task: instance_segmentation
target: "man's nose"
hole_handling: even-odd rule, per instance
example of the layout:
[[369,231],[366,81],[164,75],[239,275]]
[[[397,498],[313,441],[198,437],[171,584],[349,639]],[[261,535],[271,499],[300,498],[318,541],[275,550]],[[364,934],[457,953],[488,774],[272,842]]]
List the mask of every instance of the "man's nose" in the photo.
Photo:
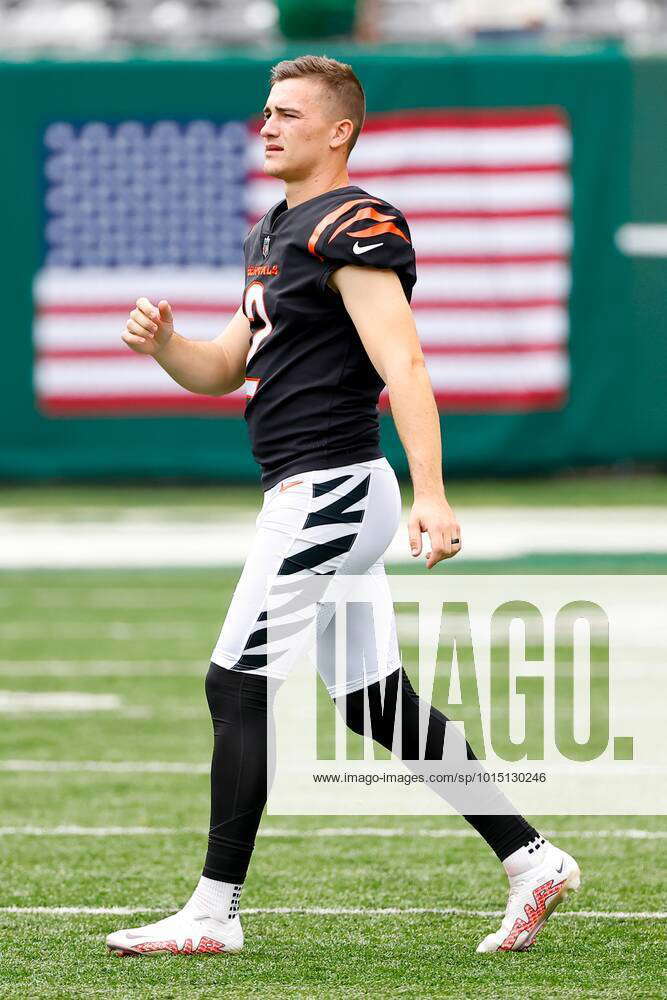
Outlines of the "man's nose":
[[274,123],[270,117],[265,120],[265,121],[260,131],[260,136],[265,137],[270,136],[274,137],[278,134],[277,129],[275,122]]

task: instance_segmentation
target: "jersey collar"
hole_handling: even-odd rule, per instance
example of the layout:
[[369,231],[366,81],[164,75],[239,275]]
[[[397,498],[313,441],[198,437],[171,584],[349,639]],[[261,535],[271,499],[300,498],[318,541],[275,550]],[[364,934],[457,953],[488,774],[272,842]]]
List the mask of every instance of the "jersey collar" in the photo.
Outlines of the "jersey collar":
[[355,185],[348,185],[342,187],[331,189],[304,201],[295,206],[291,209],[287,208],[286,198],[272,207],[266,214],[261,229],[261,235],[272,235],[275,225],[283,218],[291,213],[293,213],[335,193],[339,193],[362,190]]

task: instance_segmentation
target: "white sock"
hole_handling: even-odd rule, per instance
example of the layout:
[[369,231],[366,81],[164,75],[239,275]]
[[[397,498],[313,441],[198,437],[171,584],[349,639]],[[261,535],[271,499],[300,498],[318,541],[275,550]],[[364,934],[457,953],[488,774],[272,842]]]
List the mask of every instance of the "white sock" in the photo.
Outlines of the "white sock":
[[539,835],[531,841],[508,856],[502,863],[507,874],[510,878],[514,876],[521,875],[541,864],[545,857],[550,844],[544,837]]
[[207,916],[220,921],[226,922],[234,918],[238,913],[242,884],[237,884],[214,880],[202,875],[193,894],[183,908],[187,912],[200,916]]

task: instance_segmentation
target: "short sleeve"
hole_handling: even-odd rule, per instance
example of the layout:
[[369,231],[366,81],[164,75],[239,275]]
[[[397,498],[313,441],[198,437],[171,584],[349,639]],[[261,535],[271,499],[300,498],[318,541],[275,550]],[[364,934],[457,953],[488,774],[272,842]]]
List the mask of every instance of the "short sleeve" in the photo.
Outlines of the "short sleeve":
[[415,257],[409,227],[402,213],[386,203],[370,197],[346,203],[329,213],[316,228],[309,243],[309,251],[322,261],[323,266],[320,278],[320,288],[324,290],[331,274],[337,269],[346,265],[395,270],[409,301],[416,278]]

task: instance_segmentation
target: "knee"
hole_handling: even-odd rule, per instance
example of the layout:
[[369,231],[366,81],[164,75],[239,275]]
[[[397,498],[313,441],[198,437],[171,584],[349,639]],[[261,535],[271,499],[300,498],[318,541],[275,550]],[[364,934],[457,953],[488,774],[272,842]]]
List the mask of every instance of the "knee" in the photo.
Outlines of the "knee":
[[[399,675],[404,673],[398,670],[386,678],[383,685],[376,681],[367,687],[349,693],[345,699],[341,699],[339,710],[344,715],[347,726],[355,733],[361,735],[369,735],[383,746],[392,748],[396,716]],[[370,723],[370,733],[366,725],[366,705],[368,705],[368,719]]]
[[210,712],[214,722],[221,720],[228,722],[239,721],[243,715],[246,723],[259,719],[265,719],[267,712],[267,679],[263,676],[258,676],[241,671],[222,667],[211,661],[205,680],[205,690]]
[[209,707],[212,712],[214,707],[220,698],[225,685],[223,683],[223,674],[227,672],[217,664],[211,662],[205,678],[205,691]]
[[243,675],[211,662],[205,679],[205,690],[208,706],[214,724],[223,717],[227,721],[231,721],[231,717],[238,711],[239,702],[243,680]]
[[[349,693],[337,703],[337,707],[345,719],[347,727],[356,734],[364,736],[369,735],[382,742],[385,725],[388,720],[384,718],[381,707],[380,694],[380,685],[376,682],[367,687]],[[370,723],[370,732],[367,725],[367,716]]]
[[223,669],[216,664],[211,662],[205,678],[205,692],[210,714],[214,725],[219,714],[219,710],[222,702],[221,689],[221,684]]

